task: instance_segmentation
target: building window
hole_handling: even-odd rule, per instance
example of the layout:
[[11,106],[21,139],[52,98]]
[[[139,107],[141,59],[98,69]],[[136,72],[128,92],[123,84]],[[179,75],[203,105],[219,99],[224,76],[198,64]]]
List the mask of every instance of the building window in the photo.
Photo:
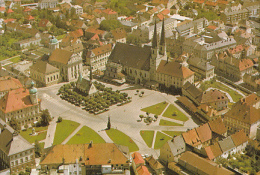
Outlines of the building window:
[[23,163],[23,159],[20,159],[20,163]]

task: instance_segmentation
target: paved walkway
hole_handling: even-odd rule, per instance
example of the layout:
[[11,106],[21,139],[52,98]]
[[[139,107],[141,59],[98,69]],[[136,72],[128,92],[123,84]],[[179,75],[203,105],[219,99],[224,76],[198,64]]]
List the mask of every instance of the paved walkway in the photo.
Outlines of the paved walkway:
[[46,136],[44,148],[47,148],[52,146],[53,144],[55,133],[57,124],[55,118],[50,122],[50,125],[48,127],[47,134]]
[[85,125],[81,124],[67,137],[61,144],[66,144],[78,131]]

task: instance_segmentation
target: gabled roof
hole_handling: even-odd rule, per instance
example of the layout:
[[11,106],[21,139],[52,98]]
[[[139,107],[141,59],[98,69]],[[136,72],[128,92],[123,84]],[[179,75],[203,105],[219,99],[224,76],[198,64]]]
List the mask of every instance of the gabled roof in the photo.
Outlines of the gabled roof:
[[212,139],[212,133],[208,124],[206,123],[207,124],[200,125],[200,126],[196,128],[197,133],[202,143],[203,143]]
[[149,157],[148,157],[144,160],[147,161],[150,166],[155,170],[161,169],[165,167],[157,160],[153,158],[155,157],[151,156]]
[[85,165],[99,165],[120,164],[126,164],[128,160],[126,156],[122,153],[116,144],[112,143],[99,143],[95,144],[73,144],[67,145],[69,144],[61,145],[55,145],[50,151],[40,164],[43,165],[63,164],[67,164],[76,163],[76,159],[78,159],[80,164],[81,163],[85,163]]
[[186,145],[182,136],[183,135],[179,135],[168,141],[167,142],[167,143],[169,146],[171,150],[171,153],[174,155],[172,156],[176,156],[186,151]]
[[9,156],[14,154],[23,152],[27,150],[32,149],[35,147],[32,145],[26,140],[21,136],[18,134],[12,134],[15,132],[13,128],[12,128],[1,119],[0,120],[0,131],[1,129],[0,138],[1,142],[0,143],[0,150],[2,150],[5,154]]
[[4,77],[0,77],[0,92],[3,92],[16,89],[23,87],[19,80],[8,76]]
[[201,103],[211,103],[215,102],[224,101],[228,100],[228,98],[226,94],[222,92],[217,89],[212,89],[208,91],[206,91],[203,93]]
[[195,99],[199,102],[201,101],[203,92],[202,90],[198,88],[194,85],[192,84],[188,81],[183,85],[183,86],[182,88],[186,91]]
[[255,104],[260,101],[260,97],[254,93],[251,94],[241,99],[240,100],[240,101],[245,103],[250,106],[254,105]]
[[112,34],[115,40],[119,39],[126,38],[126,34],[127,35],[125,30],[121,28],[117,28],[117,29],[111,31]]
[[218,143],[216,142],[215,144],[205,147],[205,150],[207,155],[210,161],[211,160],[212,160],[220,156],[221,154],[222,156],[222,152],[220,147]]
[[134,152],[132,155],[133,160],[137,166],[137,164],[144,164],[145,162],[140,153],[138,152]]
[[184,133],[182,133],[183,138],[184,138],[185,143],[195,147],[196,146],[201,144],[201,141],[197,134],[197,133],[195,129],[191,129],[193,130],[190,130]]
[[247,137],[244,131],[245,130],[241,130],[235,133],[236,134],[231,135],[231,137],[235,146],[238,146],[248,141],[249,138]]
[[230,136],[220,141],[218,141],[218,142],[223,153],[225,153],[225,152],[230,150],[236,147],[235,146],[235,145],[231,137]]
[[30,67],[32,69],[38,72],[45,74],[53,73],[54,72],[58,72],[59,70],[59,69],[55,67],[44,61],[40,61],[40,60],[38,61]]
[[40,26],[38,27],[46,27],[47,24],[51,22],[47,19],[41,19],[41,20],[38,25]]
[[49,61],[52,62],[56,62],[64,64],[68,64],[69,61],[73,53],[74,52],[72,52],[65,50],[57,48],[57,49],[54,50],[49,58]]
[[138,166],[140,167],[136,168],[136,170],[138,173],[138,175],[151,175],[151,174],[148,170],[146,166]]
[[172,76],[180,78],[184,78],[184,79],[189,77],[193,75],[195,73],[189,69],[188,68],[183,66],[179,63],[178,62],[174,62],[162,60],[159,65],[157,69],[157,73],[161,73],[163,74]]
[[217,118],[217,119],[212,120],[208,122],[210,128],[212,132],[216,133],[220,135],[222,135],[226,133],[227,131],[227,130],[221,118]]
[[123,43],[117,43],[113,50],[112,51],[108,59],[109,61],[124,65],[125,66],[126,66],[143,70],[149,71],[150,67],[150,60],[151,52],[151,48],[147,46],[141,47]]
[[8,9],[6,13],[13,13],[14,11],[12,9]]
[[92,51],[95,55],[96,56],[101,55],[105,53],[110,52],[112,49],[112,45],[110,44],[106,44],[108,45],[104,45],[100,47],[98,47],[92,50]]

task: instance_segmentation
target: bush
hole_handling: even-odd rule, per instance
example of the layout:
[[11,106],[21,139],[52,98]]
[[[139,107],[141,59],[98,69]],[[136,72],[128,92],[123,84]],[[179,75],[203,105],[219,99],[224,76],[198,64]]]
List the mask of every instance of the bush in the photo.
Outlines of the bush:
[[58,123],[62,122],[62,117],[59,116],[57,121]]

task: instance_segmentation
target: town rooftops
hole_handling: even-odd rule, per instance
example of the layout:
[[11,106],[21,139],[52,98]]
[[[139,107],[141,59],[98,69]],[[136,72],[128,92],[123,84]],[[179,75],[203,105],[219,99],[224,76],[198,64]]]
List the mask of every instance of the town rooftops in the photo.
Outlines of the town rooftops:
[[202,143],[203,143],[212,139],[212,133],[208,124],[206,123],[207,124],[200,125],[200,126],[196,128],[197,133]]
[[224,101],[228,100],[228,98],[226,94],[216,89],[210,89],[212,90],[206,91],[203,93],[201,103],[211,103],[215,102]]
[[223,153],[224,153],[231,150],[231,149],[235,148],[234,142],[233,141],[231,137],[230,136],[218,142]]
[[0,141],[1,139],[0,146],[0,150],[2,150],[5,154],[9,156],[14,154],[19,153],[24,151],[29,150],[34,148],[34,146],[30,144],[30,143],[17,133],[16,132],[16,131],[7,124],[0,118],[0,131],[1,129],[0,136]]
[[168,61],[170,62],[168,62],[164,60],[161,60],[161,61],[157,69],[157,73],[159,73],[176,77],[180,78],[184,78],[185,79],[193,75],[195,73],[186,67],[182,66],[183,65],[177,62]]
[[135,68],[147,71],[149,71],[150,67],[150,60],[151,52],[151,48],[148,46],[141,47],[123,43],[117,43],[111,53],[108,59],[108,61],[114,62],[119,64],[126,65],[129,67]]
[[201,101],[202,97],[202,95],[203,91],[195,86],[195,85],[192,84],[188,81],[187,81],[182,88],[187,92],[195,99],[199,102]]
[[132,155],[133,160],[137,166],[139,164],[144,164],[145,162],[140,153],[138,152],[134,152]]
[[23,87],[19,80],[8,76],[4,77],[0,77],[0,92],[3,92],[16,89]]
[[210,161],[211,160],[212,160],[222,155],[222,151],[218,143],[216,142],[215,144],[205,147],[205,150],[207,155]]
[[148,170],[146,166],[140,166],[136,168],[136,170],[138,173],[138,175],[151,175],[151,174]]
[[38,72],[45,74],[47,74],[59,71],[59,69],[55,67],[44,61],[40,61],[40,60],[38,61],[30,67],[32,69]]
[[55,145],[49,152],[45,158],[40,164],[43,165],[63,164],[67,164],[76,163],[76,159],[78,159],[79,163],[83,163],[86,165],[100,165],[121,164],[126,164],[128,161],[127,157],[122,153],[116,144],[112,143],[99,143],[95,144],[89,143],[91,144],[75,144],[67,145],[69,144],[61,145]]
[[209,62],[208,62],[205,60],[198,57],[191,57],[190,59],[189,57],[188,64],[190,65],[200,69],[204,71],[208,71],[209,70],[214,69],[214,66],[210,65]]
[[3,96],[0,100],[0,110],[1,110],[5,113],[7,113],[19,110],[25,109],[25,108],[33,106],[33,104],[31,103],[29,91],[28,89],[20,88],[18,89],[9,91],[8,93]]
[[165,167],[157,160],[152,156],[149,157],[145,158],[145,162],[146,160],[150,166],[155,170],[161,169]]
[[250,106],[251,106],[259,102],[260,102],[260,97],[254,93],[251,94],[241,99],[240,100],[240,101],[245,103]]
[[110,44],[106,44],[108,45],[104,45],[100,47],[98,47],[92,50],[92,52],[96,55],[94,56],[98,56],[106,53],[111,51],[112,49],[112,45]]
[[189,151],[185,151],[187,152],[183,153],[179,159],[179,163],[181,161],[187,165],[187,168],[191,166],[195,168],[196,166],[197,171],[201,172],[201,174],[216,175],[228,175],[235,174],[230,171],[220,166],[219,166],[215,163],[211,161],[205,159],[197,155],[196,154]]
[[179,135],[168,141],[167,142],[170,148],[172,153],[174,156],[178,155],[182,153],[186,150],[186,145],[182,136],[183,135]]
[[223,123],[221,118],[217,118],[217,119],[212,120],[208,122],[209,125],[212,132],[216,133],[220,135],[222,135],[226,133],[227,131],[226,127],[225,127],[224,123]]
[[194,147],[201,144],[201,141],[198,135],[197,134],[197,133],[195,129],[191,129],[193,130],[190,130],[184,133],[182,133],[182,135],[186,144],[190,145]]
[[52,62],[56,62],[64,64],[68,64],[69,61],[73,53],[73,52],[57,48],[57,49],[54,50],[49,58],[49,61]]

